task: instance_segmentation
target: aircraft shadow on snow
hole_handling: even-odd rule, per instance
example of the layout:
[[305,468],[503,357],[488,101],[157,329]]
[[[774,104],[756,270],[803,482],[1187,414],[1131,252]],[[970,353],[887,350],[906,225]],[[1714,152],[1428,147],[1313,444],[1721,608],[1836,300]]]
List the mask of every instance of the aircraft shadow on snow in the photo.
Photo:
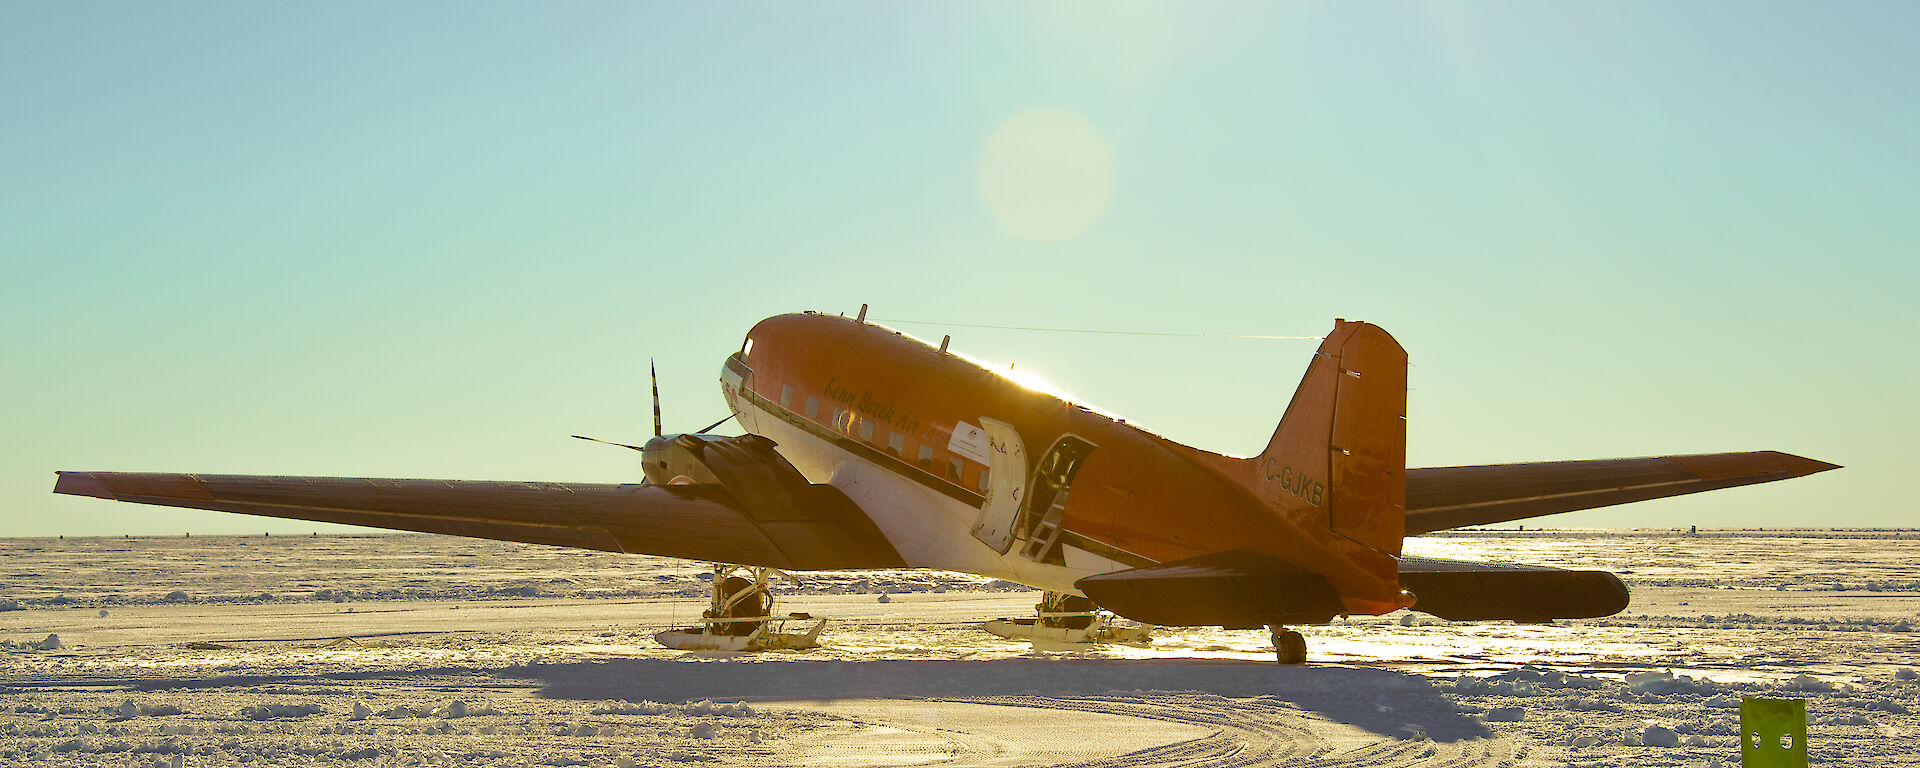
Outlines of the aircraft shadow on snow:
[[1491,735],[1478,720],[1463,713],[1423,676],[1386,670],[1343,667],[1298,667],[1198,659],[1076,661],[1056,659],[1011,659],[972,661],[889,660],[797,662],[783,661],[736,661],[698,664],[666,659],[624,659],[529,665],[491,671],[495,675],[538,681],[544,697],[570,700],[687,701],[719,699],[823,701],[863,698],[962,698],[1012,696],[1070,697],[1091,696],[1121,697],[1141,690],[1193,692],[1232,698],[1267,697],[1344,724],[1388,737],[1411,738],[1423,734],[1442,743]]
[[[629,659],[537,664],[499,668],[447,667],[420,669],[357,670],[310,674],[232,675],[185,679],[96,678],[87,683],[143,691],[206,689],[424,678],[486,678],[523,680],[540,686],[540,695],[553,699],[592,701],[615,700],[669,703],[708,699],[762,701],[828,701],[850,699],[959,699],[1013,696],[1126,698],[1141,691],[1198,693],[1230,698],[1266,697],[1331,720],[1394,739],[1425,736],[1441,743],[1488,737],[1491,732],[1441,694],[1427,677],[1404,672],[1354,667],[1298,667],[1248,662],[1195,659],[1108,660],[1084,661],[1062,659],[806,661],[731,659],[716,654],[711,660]],[[43,685],[73,685],[65,679]],[[25,682],[12,688],[40,687]]]

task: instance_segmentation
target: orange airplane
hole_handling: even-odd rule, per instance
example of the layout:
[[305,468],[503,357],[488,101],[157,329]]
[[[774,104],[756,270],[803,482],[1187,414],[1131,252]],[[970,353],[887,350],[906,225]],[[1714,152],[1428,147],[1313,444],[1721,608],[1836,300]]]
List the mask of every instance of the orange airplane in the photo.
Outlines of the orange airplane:
[[[1384,329],[1339,319],[1320,345],[1269,443],[1256,457],[1237,458],[1195,449],[1021,383],[953,353],[865,320],[865,307],[857,318],[806,312],[763,319],[723,365],[720,388],[746,435],[661,434],[655,391],[655,437],[640,447],[644,483],[614,484],[93,472],[60,472],[54,492],[124,501],[792,570],[922,568],[966,572],[1046,589],[1042,625],[1081,621],[1094,606],[1150,625],[1270,628],[1281,663],[1304,662],[1305,640],[1287,627],[1410,608],[1447,619],[1537,622],[1612,615],[1628,605],[1628,589],[1611,573],[1403,556],[1404,536],[1802,476],[1838,465],[1772,451],[1409,469],[1405,465],[1406,352]],[[748,581],[715,582],[718,621],[765,621],[770,602],[739,603]]]

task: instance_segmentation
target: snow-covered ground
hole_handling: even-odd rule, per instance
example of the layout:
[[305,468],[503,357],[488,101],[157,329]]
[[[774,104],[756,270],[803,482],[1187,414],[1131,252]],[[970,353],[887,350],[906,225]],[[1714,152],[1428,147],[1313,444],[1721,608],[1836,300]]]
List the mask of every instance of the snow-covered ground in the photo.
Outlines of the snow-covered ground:
[[1475,531],[1411,540],[1412,553],[1615,570],[1634,588],[1634,604],[1621,616],[1549,626],[1445,623],[1417,613],[1365,618],[1306,628],[1313,663],[1301,669],[1275,666],[1265,631],[1162,630],[1151,645],[1041,650],[976,630],[981,620],[1030,612],[1038,594],[1015,585],[956,574],[908,571],[807,574],[781,589],[781,609],[833,616],[820,650],[745,655],[691,654],[658,647],[651,633],[695,619],[707,598],[702,564],[428,536],[0,539],[0,764],[9,765],[788,765],[1530,765],[1699,766],[1738,763],[1738,703],[1745,696],[1806,698],[1816,764],[1920,765],[1919,571],[1916,531]]

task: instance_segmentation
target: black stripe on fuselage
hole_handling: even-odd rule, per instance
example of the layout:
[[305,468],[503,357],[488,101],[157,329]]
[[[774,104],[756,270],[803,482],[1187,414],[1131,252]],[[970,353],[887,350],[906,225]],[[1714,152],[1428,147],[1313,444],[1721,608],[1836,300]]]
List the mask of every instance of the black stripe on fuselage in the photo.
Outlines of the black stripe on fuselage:
[[[883,451],[832,430],[765,398],[752,390],[741,387],[739,391],[753,405],[768,415],[773,416],[837,447],[846,450],[887,470],[975,508],[983,507],[986,497],[969,491],[919,469],[903,458]],[[1154,566],[1158,562],[1071,531],[1061,531],[1061,543],[1066,546],[1073,546],[1095,556],[1134,567]]]
[[892,472],[975,508],[983,506],[986,498],[981,494],[971,492],[916,467],[903,458],[883,451],[832,430],[768,400],[756,392],[743,387],[739,390],[753,406],[837,447],[852,453]]
[[1061,545],[1080,549],[1092,555],[1133,567],[1145,567],[1158,564],[1158,561],[1125,551],[1075,532],[1063,530],[1060,536]]

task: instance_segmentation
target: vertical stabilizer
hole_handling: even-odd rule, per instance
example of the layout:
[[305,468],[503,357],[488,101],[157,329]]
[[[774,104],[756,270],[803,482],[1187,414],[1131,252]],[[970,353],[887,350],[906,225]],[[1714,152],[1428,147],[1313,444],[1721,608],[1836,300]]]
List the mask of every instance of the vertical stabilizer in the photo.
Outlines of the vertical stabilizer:
[[1405,484],[1405,421],[1407,353],[1386,331],[1367,323],[1339,320],[1320,346],[1269,445],[1258,458],[1254,483],[1262,498],[1276,504],[1291,520],[1304,527],[1328,529],[1373,551],[1398,556],[1404,532]]

